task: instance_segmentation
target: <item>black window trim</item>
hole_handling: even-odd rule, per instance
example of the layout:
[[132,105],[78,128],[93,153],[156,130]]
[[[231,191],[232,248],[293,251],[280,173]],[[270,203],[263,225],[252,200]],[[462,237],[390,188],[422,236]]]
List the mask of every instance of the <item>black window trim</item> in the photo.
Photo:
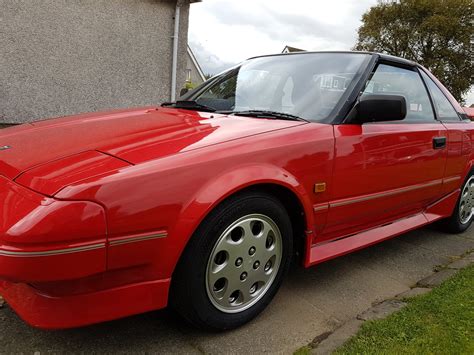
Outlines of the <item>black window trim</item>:
[[[461,117],[459,113],[456,109],[451,102],[451,100],[446,96],[444,92],[434,80],[432,80],[429,74],[422,66],[418,65],[417,64],[417,68],[419,72],[419,74],[422,79],[430,97],[430,99],[436,119],[440,122],[445,123],[465,123],[465,120]],[[422,71],[432,82],[438,89],[445,98],[456,114],[458,118],[458,120],[453,120],[445,119],[447,120],[440,119],[438,111],[435,104],[434,103],[434,98],[432,93],[428,86],[428,83],[426,83],[424,78],[421,74]]]
[[441,122],[441,120],[439,120],[439,116],[434,103],[434,99],[429,89],[428,85],[425,81],[420,71],[420,67],[416,66],[416,70],[423,84],[428,95],[432,110],[435,121]]
[[[367,52],[352,52],[355,53],[368,55],[368,59],[361,68],[357,74],[361,76],[353,85],[352,90],[347,90],[341,99],[340,103],[336,106],[331,114],[324,120],[318,123],[323,123],[335,125],[344,124],[351,124],[350,119],[366,84],[380,64],[384,64],[417,72],[421,79],[427,92],[433,112],[434,117],[433,121],[420,120],[412,121],[390,121],[391,124],[409,124],[432,123],[437,122],[444,123],[462,123],[471,122],[466,115],[463,116],[453,105],[451,101],[435,81],[431,79],[430,75],[424,67],[414,62],[401,58],[379,53]],[[453,120],[440,120],[434,102],[432,95],[421,73],[425,73],[447,99],[459,118],[459,121]],[[247,61],[244,61],[206,81],[195,89],[184,95],[181,99],[186,100],[199,95],[211,86],[224,81],[243,65]],[[380,123],[385,124],[389,122],[373,122],[372,124],[376,124]],[[336,51],[329,51],[323,53],[340,53]],[[303,54],[310,54],[313,52],[307,52]],[[295,56],[302,53],[294,53]],[[344,54],[349,52],[340,52]]]
[[[355,93],[356,99],[352,102],[351,109],[346,114],[341,122],[335,122],[332,124],[353,124],[351,121],[351,115],[355,109],[360,97],[363,93],[366,84],[371,78],[377,69],[381,64],[387,65],[416,72],[419,76],[427,93],[432,109],[434,119],[429,121],[425,120],[415,120],[407,121],[403,120],[399,121],[373,122],[366,122],[362,124],[426,124],[441,123],[442,121],[438,120],[438,116],[429,90],[420,72],[419,73],[420,66],[413,62],[406,60],[394,60],[390,56],[378,55],[374,55],[375,59],[373,66],[368,66],[367,70],[368,74],[364,76],[365,80],[363,81],[359,91],[359,85],[354,89],[353,93]],[[452,123],[457,121],[448,121]],[[400,58],[394,57],[396,59]]]
[[338,105],[330,116],[332,119],[327,122],[322,122],[335,125],[340,124],[346,123],[347,118],[359,100],[360,94],[366,83],[372,74],[372,73],[377,66],[380,57],[378,54],[374,54],[370,53],[369,59],[365,64],[365,69],[359,72],[360,76],[358,80],[354,82],[352,90],[346,90],[346,93],[341,97],[339,105]]

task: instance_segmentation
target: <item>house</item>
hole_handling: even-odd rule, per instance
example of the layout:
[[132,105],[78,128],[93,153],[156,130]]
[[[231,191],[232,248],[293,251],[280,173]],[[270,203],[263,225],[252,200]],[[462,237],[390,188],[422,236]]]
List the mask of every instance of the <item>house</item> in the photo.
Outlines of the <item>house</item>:
[[305,50],[294,47],[292,47],[287,45],[287,47],[286,45],[282,52],[284,54],[289,53],[300,52],[304,52]]
[[[52,0],[30,1],[0,0],[1,18],[0,45],[2,56],[0,68],[0,124],[23,122],[76,113],[155,104],[175,99],[186,82],[189,57],[187,41],[189,11],[191,4],[202,0],[125,0],[115,1],[105,0],[61,1]],[[190,75],[194,80],[193,70]],[[200,77],[199,71],[196,80]]]
[[193,87],[197,86],[201,84],[207,80],[205,75],[201,67],[190,46],[188,45],[187,50],[187,54],[186,77],[186,82],[193,86]]

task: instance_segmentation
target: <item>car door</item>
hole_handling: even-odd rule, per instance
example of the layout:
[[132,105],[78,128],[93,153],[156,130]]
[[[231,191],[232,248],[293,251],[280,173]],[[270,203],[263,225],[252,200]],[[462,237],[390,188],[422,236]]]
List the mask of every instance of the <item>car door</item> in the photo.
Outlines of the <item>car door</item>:
[[462,120],[450,101],[442,91],[438,85],[429,76],[429,75],[422,70],[420,70],[423,79],[426,84],[431,95],[437,118],[447,129],[448,138],[447,155],[447,159],[442,189],[444,194],[448,194],[458,188],[463,180],[470,153],[472,149],[470,135],[470,128],[473,124],[468,120]]
[[407,116],[403,121],[381,122],[358,124],[342,124],[334,126],[335,138],[335,158],[333,178],[327,223],[320,241],[328,240],[355,233],[418,212],[441,196],[441,189],[446,159],[446,129],[441,122],[436,120],[427,90],[416,67],[404,67],[383,63],[378,65],[368,82],[362,95],[369,94],[390,94],[403,95],[407,103]]

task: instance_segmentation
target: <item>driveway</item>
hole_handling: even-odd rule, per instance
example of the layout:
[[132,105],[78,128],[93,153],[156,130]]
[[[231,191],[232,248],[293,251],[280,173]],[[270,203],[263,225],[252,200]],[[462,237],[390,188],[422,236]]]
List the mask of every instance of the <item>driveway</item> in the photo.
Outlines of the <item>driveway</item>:
[[[295,266],[291,271],[278,295],[264,313],[253,322],[235,331],[213,334],[198,331],[188,326],[170,311],[160,311],[85,328],[65,331],[45,332],[28,327],[6,306],[0,310],[0,353],[21,352],[27,353],[42,352],[92,352],[97,353],[140,352],[193,354],[198,353],[220,354],[227,353],[289,353],[310,342],[318,335],[333,329],[371,306],[374,302],[383,300],[405,291],[420,279],[430,274],[435,266],[446,263],[474,247],[474,228],[469,232],[459,235],[447,235],[427,227],[350,255],[328,262],[307,270]],[[76,309],[78,313],[84,310]]]

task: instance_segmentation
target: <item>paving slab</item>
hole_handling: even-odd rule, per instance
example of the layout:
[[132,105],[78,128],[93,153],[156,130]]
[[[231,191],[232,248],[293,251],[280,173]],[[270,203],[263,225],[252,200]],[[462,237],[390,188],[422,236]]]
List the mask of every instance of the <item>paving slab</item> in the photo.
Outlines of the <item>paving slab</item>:
[[398,311],[405,307],[408,304],[399,300],[393,299],[392,300],[388,300],[378,304],[367,310],[358,315],[357,319],[365,321],[382,319],[397,311]]
[[401,300],[409,298],[412,298],[421,295],[431,292],[432,288],[415,287],[411,289],[396,296],[395,298]]
[[421,280],[417,283],[418,286],[423,287],[429,287],[431,288],[439,285],[454,275],[457,271],[458,270],[446,268],[448,269],[443,269]]
[[343,345],[348,339],[358,332],[364,321],[358,319],[354,319],[349,321],[335,331],[325,339],[318,344],[313,344],[318,346],[311,350],[311,354],[320,355],[325,355],[330,354],[336,349]]
[[447,266],[448,268],[455,269],[461,269],[466,267],[474,263],[474,253],[472,253],[467,256],[455,261]]

